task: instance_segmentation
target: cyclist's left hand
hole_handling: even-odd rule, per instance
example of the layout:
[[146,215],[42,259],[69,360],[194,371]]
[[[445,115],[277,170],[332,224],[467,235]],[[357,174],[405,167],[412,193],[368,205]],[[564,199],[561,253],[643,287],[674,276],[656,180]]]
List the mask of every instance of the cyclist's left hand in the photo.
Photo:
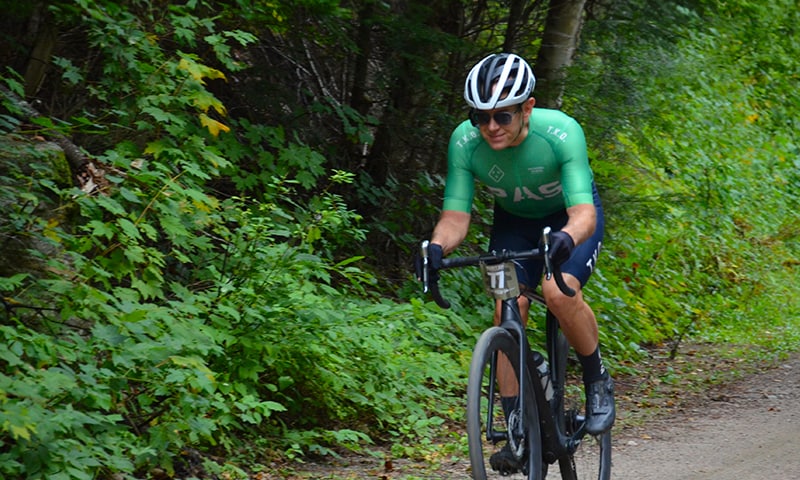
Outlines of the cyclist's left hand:
[[554,266],[558,266],[567,261],[570,257],[575,245],[573,238],[567,233],[563,231],[557,231],[550,234],[550,239],[549,256]]

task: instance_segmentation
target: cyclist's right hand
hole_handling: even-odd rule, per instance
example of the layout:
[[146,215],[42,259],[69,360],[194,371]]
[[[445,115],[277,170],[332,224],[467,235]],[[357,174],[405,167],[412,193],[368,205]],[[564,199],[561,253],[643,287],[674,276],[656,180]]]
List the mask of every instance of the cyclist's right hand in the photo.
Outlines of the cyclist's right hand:
[[425,278],[424,273],[425,266],[427,266],[428,273],[427,271],[429,281],[434,281],[438,280],[438,270],[441,268],[443,256],[443,250],[440,244],[428,243],[427,248],[427,265],[424,260],[422,255],[421,248],[415,253],[414,263],[415,271],[417,279],[421,281]]
[[575,246],[574,240],[572,238],[568,233],[561,231],[555,231],[550,234],[550,245],[549,252],[550,258],[553,263],[553,267],[558,267],[569,259]]

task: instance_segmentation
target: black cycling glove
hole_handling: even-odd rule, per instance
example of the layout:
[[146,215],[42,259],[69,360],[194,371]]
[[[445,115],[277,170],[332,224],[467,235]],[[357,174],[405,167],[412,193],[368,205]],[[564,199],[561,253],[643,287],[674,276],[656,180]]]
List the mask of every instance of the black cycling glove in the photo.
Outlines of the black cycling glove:
[[[427,248],[428,260],[428,269],[429,279],[434,281],[438,279],[438,270],[441,268],[443,256],[443,250],[441,245],[430,243]],[[422,280],[423,276],[423,260],[421,254],[421,252],[417,251],[414,260],[415,273],[418,280]]]
[[561,265],[569,259],[575,246],[574,240],[572,238],[568,233],[561,231],[557,231],[550,234],[549,256],[554,267]]

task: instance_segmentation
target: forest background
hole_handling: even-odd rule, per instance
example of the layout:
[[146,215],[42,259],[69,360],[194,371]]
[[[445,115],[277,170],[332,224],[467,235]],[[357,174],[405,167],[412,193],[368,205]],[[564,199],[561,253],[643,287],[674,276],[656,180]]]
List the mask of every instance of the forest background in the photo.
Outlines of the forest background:
[[[794,1],[705,0],[483,1],[433,0],[335,2],[330,0],[128,1],[94,0],[14,2],[2,3],[0,217],[0,477],[60,479],[190,477],[246,478],[297,458],[379,447],[393,457],[426,456],[449,422],[462,422],[466,371],[474,341],[492,314],[475,272],[447,272],[442,287],[454,307],[443,311],[423,297],[411,274],[411,254],[438,218],[449,133],[468,113],[461,96],[466,70],[485,54],[510,49],[528,58],[540,76],[539,104],[564,109],[585,127],[591,162],[606,208],[607,235],[598,271],[585,293],[598,315],[606,358],[618,375],[633,375],[656,347],[679,357],[682,342],[702,343],[733,354],[777,361],[798,348],[800,133],[800,10]],[[573,23],[580,40],[556,70],[547,65],[548,12],[567,7],[559,25]],[[469,239],[460,254],[484,249],[492,204],[485,192],[477,197]],[[449,454],[465,456],[464,439],[453,439]]]

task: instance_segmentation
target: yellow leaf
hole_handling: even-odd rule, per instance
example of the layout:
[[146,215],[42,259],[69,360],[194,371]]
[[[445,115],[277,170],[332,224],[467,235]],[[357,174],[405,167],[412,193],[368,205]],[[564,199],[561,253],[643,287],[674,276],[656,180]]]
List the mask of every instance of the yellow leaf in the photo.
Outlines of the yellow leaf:
[[221,79],[226,80],[224,73],[218,70],[196,62],[195,62],[185,57],[179,61],[178,68],[187,72],[191,75],[192,78],[204,84],[203,80],[204,78],[215,79]]
[[205,114],[202,113],[198,116],[200,117],[201,123],[204,127],[208,128],[209,132],[215,137],[217,137],[220,131],[229,132],[231,128],[209,117]]
[[55,229],[59,223],[56,219],[50,219],[47,224],[43,232],[46,237],[58,243],[62,242],[57,232]]
[[207,112],[211,107],[221,115],[226,115],[227,111],[223,104],[211,94],[207,92],[199,92],[194,94],[192,100],[193,105],[194,105],[204,112]]
[[203,212],[208,213],[212,210],[206,205],[196,200],[193,200],[192,203],[195,208]]
[[16,439],[22,438],[26,440],[31,440],[30,429],[26,426],[10,425],[10,429],[12,436]]

